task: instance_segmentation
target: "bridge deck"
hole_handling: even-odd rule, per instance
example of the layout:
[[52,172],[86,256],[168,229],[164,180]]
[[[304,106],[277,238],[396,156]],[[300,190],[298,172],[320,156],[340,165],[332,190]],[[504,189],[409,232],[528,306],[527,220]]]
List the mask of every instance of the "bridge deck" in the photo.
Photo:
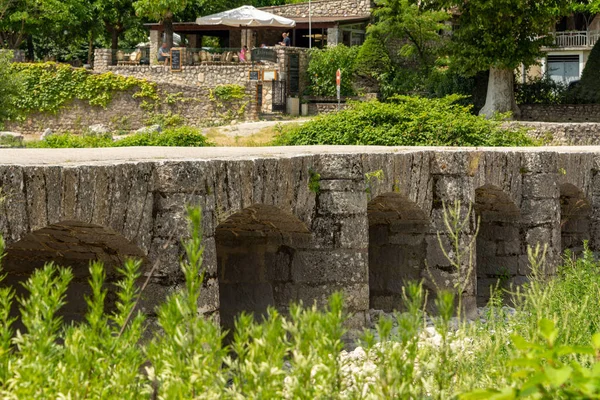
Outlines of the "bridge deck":
[[480,151],[504,153],[509,152],[546,152],[569,153],[600,153],[600,146],[540,147],[524,147],[518,148],[502,147],[397,147],[374,146],[295,146],[291,147],[205,147],[201,148],[185,147],[137,147],[115,148],[55,149],[0,149],[0,165],[56,165],[101,164],[119,162],[175,160],[244,159],[265,158],[286,158],[304,155],[333,154],[386,154],[409,153],[426,151],[461,152],[475,152]]

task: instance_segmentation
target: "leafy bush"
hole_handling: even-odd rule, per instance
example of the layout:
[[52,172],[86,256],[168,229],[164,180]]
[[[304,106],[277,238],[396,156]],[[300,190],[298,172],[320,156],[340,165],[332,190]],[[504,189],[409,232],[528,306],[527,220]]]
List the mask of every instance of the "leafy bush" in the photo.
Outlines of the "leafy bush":
[[34,112],[55,112],[71,100],[76,99],[87,101],[92,105],[106,107],[110,102],[115,91],[138,89],[134,96],[150,101],[158,100],[156,84],[142,79],[117,75],[111,73],[93,74],[83,68],[73,68],[68,65],[53,63],[38,63],[34,64],[20,63],[14,63],[11,67],[12,71],[20,73],[24,82],[24,92],[14,103],[15,107],[25,113]]
[[63,134],[56,134],[46,137],[44,140],[27,142],[25,146],[35,148],[85,148],[108,147],[113,147],[113,140],[111,135],[76,135],[68,133]]
[[337,69],[341,69],[341,96],[351,96],[356,94],[352,85],[355,69],[355,64],[359,48],[355,46],[350,47],[339,45],[322,49],[314,48],[309,51],[309,62],[307,70],[308,82],[307,94],[318,96],[336,96],[336,73]]
[[565,103],[567,94],[567,85],[555,81],[550,78],[549,75],[544,75],[543,77],[534,79],[528,82],[515,85],[515,96],[518,104],[561,104]]
[[159,133],[141,133],[129,136],[114,142],[114,147],[137,146],[168,146],[191,147],[202,147],[211,145],[204,135],[198,129],[185,126],[184,127],[172,128]]
[[13,56],[13,52],[0,49],[0,129],[2,128],[3,122],[9,119],[17,117],[19,115],[19,111],[15,105],[19,98],[24,95],[21,74],[14,71],[11,67],[11,63]]
[[52,135],[40,141],[28,142],[26,147],[41,148],[85,148],[108,147],[147,146],[168,146],[191,147],[203,147],[212,145],[200,131],[199,129],[183,126],[184,127],[171,128],[159,133],[155,132],[151,133],[139,133],[128,136],[118,141],[114,141],[111,135],[74,135],[69,133]]
[[440,99],[398,96],[387,103],[375,101],[354,104],[348,109],[338,113],[320,116],[277,138],[274,144],[283,145],[311,145],[318,144],[341,145],[430,146],[525,146],[533,144],[523,130],[505,129],[500,128],[501,121],[490,121],[471,114],[469,106],[463,106],[456,103],[462,96],[450,96]]
[[366,80],[365,84],[377,89],[379,81],[390,72],[392,67],[392,62],[385,46],[383,42],[377,33],[370,33],[367,37],[364,43],[361,45],[356,58],[355,74],[355,78]]

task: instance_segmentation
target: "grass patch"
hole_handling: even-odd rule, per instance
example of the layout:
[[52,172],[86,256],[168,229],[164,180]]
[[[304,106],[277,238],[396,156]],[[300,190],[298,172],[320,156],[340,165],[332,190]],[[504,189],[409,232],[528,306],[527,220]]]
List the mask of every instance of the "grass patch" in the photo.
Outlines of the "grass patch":
[[223,128],[211,128],[205,133],[207,138],[218,146],[231,147],[255,147],[270,146],[279,135],[286,134],[302,125],[298,123],[289,123],[281,124],[277,124],[260,129],[258,132],[248,135],[241,136],[235,135],[235,125],[232,129],[231,132],[227,134],[222,131]]

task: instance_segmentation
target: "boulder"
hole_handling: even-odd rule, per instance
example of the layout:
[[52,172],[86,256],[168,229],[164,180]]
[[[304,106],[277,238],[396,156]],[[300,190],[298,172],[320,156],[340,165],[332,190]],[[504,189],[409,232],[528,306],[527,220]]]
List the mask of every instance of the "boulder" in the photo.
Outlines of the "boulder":
[[0,139],[5,139],[18,141],[22,141],[23,139],[23,135],[19,133],[15,132],[5,131],[0,131]]
[[89,133],[93,134],[98,135],[106,134],[110,132],[109,128],[103,124],[95,124],[88,127],[88,129]]
[[148,126],[138,129],[133,133],[140,134],[145,134],[158,133],[162,132],[162,129],[160,125],[156,124],[154,125]]
[[43,140],[52,135],[53,135],[53,131],[49,128],[46,128],[43,132],[40,137],[40,140]]

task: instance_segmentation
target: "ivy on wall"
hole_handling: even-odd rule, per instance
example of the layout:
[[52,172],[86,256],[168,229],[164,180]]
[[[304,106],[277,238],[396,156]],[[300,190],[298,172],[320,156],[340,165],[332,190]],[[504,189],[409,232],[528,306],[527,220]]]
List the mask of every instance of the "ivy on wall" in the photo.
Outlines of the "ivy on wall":
[[34,64],[22,63],[14,63],[11,67],[22,77],[24,84],[24,90],[20,98],[16,99],[15,105],[22,113],[41,112],[50,112],[54,113],[71,101],[77,99],[86,101],[93,106],[100,106],[106,108],[109,104],[115,92],[137,89],[133,96],[133,98],[143,98],[142,107],[150,107],[159,100],[157,84],[142,79],[117,75],[110,72],[99,74],[93,74],[82,68],[74,68],[68,65],[53,63],[38,63]]

